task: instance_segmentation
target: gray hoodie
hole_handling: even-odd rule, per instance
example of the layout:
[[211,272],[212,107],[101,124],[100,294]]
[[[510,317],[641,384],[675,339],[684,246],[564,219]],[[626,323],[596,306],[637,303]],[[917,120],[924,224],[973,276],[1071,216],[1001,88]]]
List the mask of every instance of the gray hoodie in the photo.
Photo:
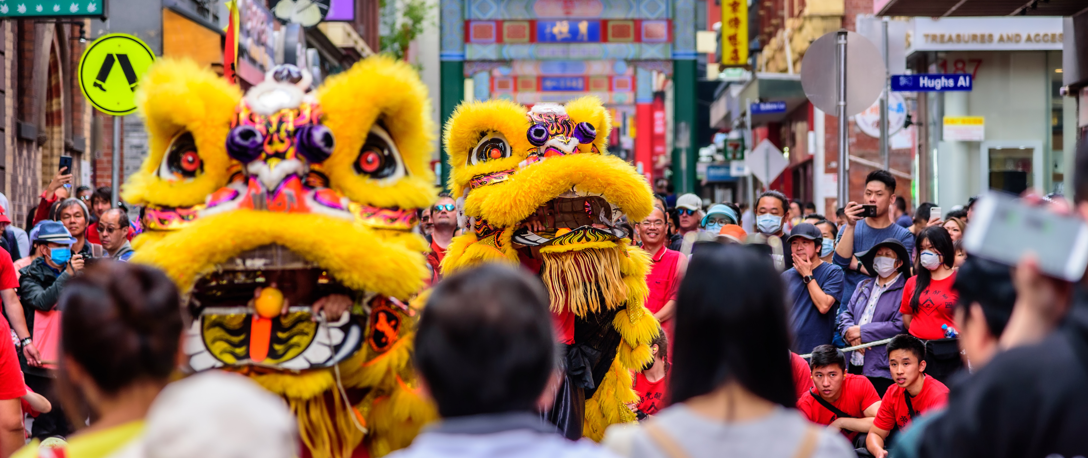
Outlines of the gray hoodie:
[[388,458],[435,458],[439,457],[460,458],[482,458],[493,457],[516,458],[617,458],[612,453],[585,439],[575,442],[563,438],[553,425],[548,424],[537,415],[529,413],[507,413],[445,419],[425,429],[408,448],[389,455]]

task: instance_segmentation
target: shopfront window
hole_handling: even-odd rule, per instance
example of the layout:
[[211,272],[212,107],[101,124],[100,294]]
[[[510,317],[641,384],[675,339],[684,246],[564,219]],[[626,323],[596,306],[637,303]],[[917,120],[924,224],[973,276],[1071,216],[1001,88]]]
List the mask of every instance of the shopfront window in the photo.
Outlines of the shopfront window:
[[986,153],[989,164],[989,188],[1019,194],[1033,186],[1033,162],[1034,148],[988,148]]

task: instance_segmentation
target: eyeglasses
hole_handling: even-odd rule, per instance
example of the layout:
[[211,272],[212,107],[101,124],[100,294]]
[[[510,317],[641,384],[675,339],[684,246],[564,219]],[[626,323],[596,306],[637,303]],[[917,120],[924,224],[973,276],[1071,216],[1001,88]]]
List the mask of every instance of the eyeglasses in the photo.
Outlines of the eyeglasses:
[[691,215],[695,214],[698,210],[696,210],[681,208],[682,209],[678,209],[678,214],[681,215]]
[[644,226],[649,228],[656,227],[662,227],[666,224],[664,220],[654,220],[652,221],[648,220],[646,221],[641,222],[641,226]]
[[112,226],[99,224],[96,229],[100,233],[111,232],[115,232],[121,229],[117,226]]
[[456,206],[453,204],[438,204],[433,207],[434,212],[435,211],[447,211],[451,212],[455,210]]

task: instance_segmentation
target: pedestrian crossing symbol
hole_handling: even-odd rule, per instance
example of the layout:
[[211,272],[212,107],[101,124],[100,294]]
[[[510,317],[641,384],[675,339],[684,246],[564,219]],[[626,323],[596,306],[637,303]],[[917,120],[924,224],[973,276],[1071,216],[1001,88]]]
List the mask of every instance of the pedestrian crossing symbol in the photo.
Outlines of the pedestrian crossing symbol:
[[118,116],[129,114],[136,110],[135,93],[140,79],[156,58],[148,45],[137,38],[127,34],[116,33],[103,36],[92,43],[83,54],[80,61],[78,73],[81,90],[88,101],[99,110],[107,114]]

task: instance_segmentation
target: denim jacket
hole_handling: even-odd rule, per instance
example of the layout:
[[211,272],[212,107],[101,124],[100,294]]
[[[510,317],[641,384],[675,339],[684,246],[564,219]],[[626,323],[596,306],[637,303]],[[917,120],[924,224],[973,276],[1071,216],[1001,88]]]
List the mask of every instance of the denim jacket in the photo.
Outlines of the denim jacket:
[[[906,276],[900,275],[878,299],[871,322],[860,327],[861,342],[866,343],[886,339],[905,332],[900,311],[904,286],[907,280]],[[876,278],[866,278],[859,283],[844,311],[840,314],[837,331],[844,336],[848,328],[858,324],[865,310],[876,282]],[[885,346],[881,345],[866,349],[863,371],[864,376],[890,378],[888,359]],[[846,355],[849,362],[850,355]]]

